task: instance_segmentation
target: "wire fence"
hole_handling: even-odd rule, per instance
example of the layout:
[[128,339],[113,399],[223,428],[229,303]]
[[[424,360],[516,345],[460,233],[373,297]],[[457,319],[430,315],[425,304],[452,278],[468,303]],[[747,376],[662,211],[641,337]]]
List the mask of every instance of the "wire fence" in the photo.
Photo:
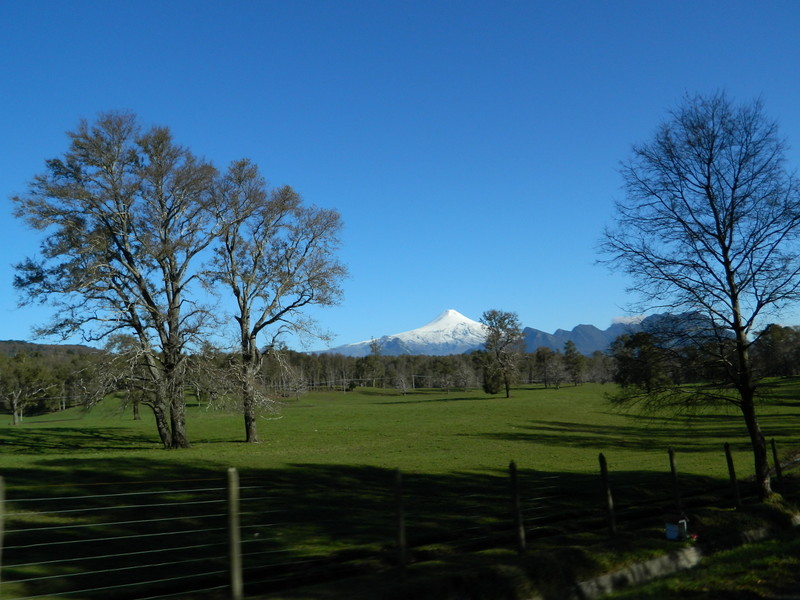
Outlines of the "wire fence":
[[3,580],[0,592],[4,598],[83,597],[148,598],[168,598],[194,589],[206,591],[225,588],[227,571],[225,487],[216,482],[198,482],[206,485],[164,490],[148,490],[76,495],[53,495],[12,499],[5,516]]
[[0,600],[117,598],[127,600],[242,598],[246,594],[277,591],[311,583],[336,580],[359,573],[404,569],[408,562],[434,556],[445,546],[451,552],[515,545],[521,553],[538,538],[577,530],[609,528],[613,536],[617,524],[657,519],[667,511],[681,509],[692,495],[677,488],[675,474],[655,473],[646,481],[615,480],[614,473],[604,472],[604,456],[600,455],[600,475],[552,474],[528,470],[519,472],[512,461],[508,477],[469,474],[441,477],[374,470],[366,473],[334,472],[325,477],[310,472],[300,485],[254,477],[240,477],[235,469],[212,479],[96,485],[92,493],[71,494],[62,485],[25,488],[27,496],[9,491],[4,501],[0,482]]

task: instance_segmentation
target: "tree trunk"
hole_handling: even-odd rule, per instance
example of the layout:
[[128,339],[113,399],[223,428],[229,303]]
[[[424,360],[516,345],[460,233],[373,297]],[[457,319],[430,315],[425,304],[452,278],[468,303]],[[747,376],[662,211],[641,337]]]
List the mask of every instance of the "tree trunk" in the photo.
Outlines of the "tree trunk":
[[133,403],[133,418],[136,422],[137,421],[141,420],[139,402],[138,400],[134,400]]
[[765,437],[762,432],[757,418],[752,393],[748,398],[742,397],[741,409],[749,434],[753,451],[755,471],[755,479],[758,486],[759,497],[762,501],[767,499],[772,493],[767,443]]
[[11,398],[12,414],[12,425],[16,426],[22,424],[24,408],[21,401],[21,392],[22,391],[18,390],[14,392]]
[[[767,443],[759,424],[756,412],[754,399],[756,386],[753,375],[753,368],[748,350],[748,341],[746,332],[742,322],[739,302],[737,294],[732,294],[732,302],[734,321],[734,330],[736,337],[736,348],[738,365],[738,389],[741,401],[740,406],[750,438],[754,456],[755,476],[761,501],[766,500],[772,493],[768,458]],[[730,285],[732,290],[736,290],[733,277],[729,276]]]
[[178,390],[181,392],[179,398],[177,393],[173,394],[170,403],[170,422],[172,433],[171,443],[169,447],[175,449],[192,447],[186,433],[185,406],[185,401],[182,394],[182,390]]
[[166,416],[163,404],[160,403],[159,399],[157,399],[151,406],[155,419],[157,429],[163,446],[167,449],[171,447],[172,439],[170,428]]
[[259,443],[260,441],[257,429],[257,421],[253,404],[253,400],[252,397],[245,397],[243,403],[243,408],[246,436],[246,443]]
[[243,339],[241,360],[242,358],[242,401],[246,438],[246,443],[260,443],[257,430],[256,400],[255,379],[257,371],[260,367],[260,362],[258,352],[255,346],[255,341],[248,336],[244,336]]
[[180,352],[176,351],[164,363],[164,385],[160,388],[165,394],[164,404],[169,410],[169,422],[171,433],[171,439],[168,448],[177,449],[191,447],[186,432],[186,422],[185,413],[186,407],[184,383]]
[[186,437],[183,390],[183,381],[178,370],[176,360],[168,361],[157,361],[154,355],[148,352],[145,356],[146,360],[146,367],[155,388],[152,393],[152,400],[147,401],[153,411],[159,436],[165,449],[189,447],[188,441]]

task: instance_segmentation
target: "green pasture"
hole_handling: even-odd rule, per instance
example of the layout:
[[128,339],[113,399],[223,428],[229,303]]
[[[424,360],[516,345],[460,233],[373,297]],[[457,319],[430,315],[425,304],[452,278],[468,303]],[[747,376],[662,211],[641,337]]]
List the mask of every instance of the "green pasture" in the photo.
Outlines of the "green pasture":
[[[112,478],[124,468],[113,461],[137,463],[145,472],[148,461],[210,469],[278,469],[300,464],[368,466],[414,473],[496,473],[513,460],[523,469],[563,473],[597,473],[599,452],[604,453],[612,471],[663,471],[668,469],[667,448],[675,449],[681,473],[723,478],[728,476],[722,447],[726,441],[734,447],[737,469],[743,477],[752,472],[747,434],[741,416],[732,408],[709,410],[690,418],[665,415],[644,415],[612,409],[604,395],[612,388],[595,383],[552,389],[534,386],[515,389],[510,399],[477,392],[420,390],[403,395],[393,390],[361,389],[351,392],[319,392],[277,403],[277,411],[259,421],[260,445],[244,444],[242,417],[190,404],[187,419],[192,449],[167,452],[160,447],[152,417],[144,407],[141,421],[133,421],[130,409],[111,399],[87,412],[77,409],[27,419],[19,426],[11,426],[9,416],[0,427],[0,464],[10,488],[20,483],[13,474],[24,472],[24,482],[69,480],[81,471],[83,463],[108,462],[108,469],[95,474]],[[759,409],[761,424],[768,439],[775,438],[782,451],[800,443],[798,383],[793,380],[781,383]],[[70,468],[62,469],[66,458]]]
[[[402,471],[410,541],[414,549],[411,585],[429,586],[428,580],[455,572],[477,573],[480,568],[519,568],[513,543],[498,537],[487,546],[465,552],[463,532],[479,527],[488,536],[509,526],[509,461],[517,463],[531,536],[542,535],[525,556],[532,573],[546,573],[563,583],[672,548],[663,537],[662,512],[643,520],[631,516],[652,501],[668,505],[672,494],[667,448],[674,449],[684,491],[706,494],[713,509],[694,522],[703,536],[711,538],[727,528],[730,511],[724,443],[731,443],[738,476],[746,479],[753,471],[748,438],[742,419],[732,408],[709,409],[691,418],[621,412],[612,408],[605,395],[614,388],[595,383],[552,389],[532,385],[514,389],[510,399],[474,391],[417,390],[404,395],[394,390],[362,388],[351,392],[318,392],[279,402],[275,412],[259,420],[260,444],[244,444],[242,417],[190,403],[187,418],[191,449],[162,450],[151,414],[142,409],[142,421],[134,421],[130,408],[111,398],[87,412],[79,409],[26,418],[22,425],[12,427],[9,416],[0,416],[0,468],[12,512],[22,499],[124,492],[155,485],[175,490],[221,484],[229,467],[237,467],[246,486],[261,486],[269,497],[245,523],[270,551],[295,560],[315,560],[324,571],[334,565],[381,578],[395,564],[393,486],[395,469]],[[775,381],[758,410],[767,439],[774,438],[783,457],[793,455],[800,444],[800,380]],[[600,501],[598,453],[606,456],[617,503],[622,509],[619,536],[609,547]],[[338,596],[335,583],[325,583],[314,594],[278,594],[275,598],[355,597],[350,590]],[[38,567],[13,569],[14,578],[30,576]],[[20,584],[4,584],[3,598],[17,590]],[[374,586],[384,582],[365,584],[365,597],[374,597]],[[33,559],[49,559],[46,544]],[[564,512],[575,517],[555,521]]]

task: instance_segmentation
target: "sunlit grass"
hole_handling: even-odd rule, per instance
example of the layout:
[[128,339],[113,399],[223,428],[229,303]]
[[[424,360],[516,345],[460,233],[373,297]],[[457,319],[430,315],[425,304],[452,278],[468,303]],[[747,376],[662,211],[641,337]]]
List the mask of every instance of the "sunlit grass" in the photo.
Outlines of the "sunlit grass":
[[[4,445],[0,467],[19,466],[69,456],[77,469],[83,457],[112,459],[116,456],[186,463],[210,463],[241,468],[279,468],[295,464],[336,464],[361,465],[428,473],[467,472],[497,472],[514,459],[520,467],[555,472],[596,473],[598,453],[604,453],[612,470],[663,471],[668,468],[667,449],[671,447],[677,452],[679,470],[683,473],[724,478],[727,474],[722,447],[728,441],[734,448],[737,466],[743,477],[752,471],[747,434],[741,417],[732,409],[710,410],[692,419],[663,416],[644,416],[614,411],[604,398],[609,386],[589,384],[556,390],[533,387],[514,390],[513,398],[489,397],[478,391],[418,391],[404,395],[392,390],[361,389],[354,392],[319,392],[281,403],[277,414],[267,415],[258,422],[262,444],[244,445],[242,417],[190,404],[187,419],[191,450],[162,451],[152,416],[144,406],[141,421],[133,421],[131,409],[111,399],[87,412],[79,408],[26,419],[22,426],[0,426],[0,439]],[[784,449],[798,444],[800,433],[793,423],[800,413],[798,403],[781,398],[780,402],[759,407],[764,433]]]

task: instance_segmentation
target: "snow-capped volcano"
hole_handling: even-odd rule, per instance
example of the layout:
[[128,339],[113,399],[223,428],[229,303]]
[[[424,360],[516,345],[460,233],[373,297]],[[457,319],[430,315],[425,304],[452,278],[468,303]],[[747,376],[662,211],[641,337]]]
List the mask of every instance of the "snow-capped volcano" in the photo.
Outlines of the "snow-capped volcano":
[[[442,355],[459,354],[482,347],[486,337],[484,325],[465,316],[453,309],[448,309],[424,326],[405,332],[384,336],[376,340],[380,346],[382,355]],[[365,356],[370,354],[371,340],[332,348],[323,352],[342,354],[348,356]]]

